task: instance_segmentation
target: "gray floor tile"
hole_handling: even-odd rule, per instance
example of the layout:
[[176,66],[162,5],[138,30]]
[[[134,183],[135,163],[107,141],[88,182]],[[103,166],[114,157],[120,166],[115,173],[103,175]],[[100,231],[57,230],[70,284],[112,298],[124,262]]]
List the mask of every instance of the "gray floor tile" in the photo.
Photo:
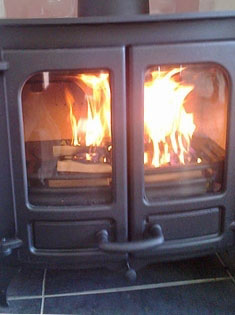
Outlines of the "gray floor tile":
[[[144,284],[186,280],[207,278],[226,277],[227,275],[223,267],[216,256],[211,256],[207,257],[204,257],[168,263],[161,263],[148,266],[142,269],[137,272],[137,280],[134,285]],[[67,293],[82,291],[133,285],[133,283],[130,283],[125,279],[123,274],[104,269],[96,269],[92,270],[80,270],[74,271],[48,270],[47,274],[46,287],[45,294]]]
[[0,307],[0,313],[5,314],[40,314],[41,303],[41,299],[31,299],[29,300],[25,300],[11,301],[9,302],[9,306],[8,308],[4,308]]
[[217,282],[166,288],[128,292],[101,294],[81,296],[49,298],[45,299],[45,305],[44,314],[79,314],[86,315],[90,314],[115,315],[136,314],[140,315],[145,314],[159,314],[176,315],[211,314],[225,315],[234,314],[235,308],[235,285],[230,281],[222,281]]
[[42,291],[42,288],[43,270],[37,270],[25,268],[23,268],[12,280],[8,289],[8,296],[25,296],[40,295]]

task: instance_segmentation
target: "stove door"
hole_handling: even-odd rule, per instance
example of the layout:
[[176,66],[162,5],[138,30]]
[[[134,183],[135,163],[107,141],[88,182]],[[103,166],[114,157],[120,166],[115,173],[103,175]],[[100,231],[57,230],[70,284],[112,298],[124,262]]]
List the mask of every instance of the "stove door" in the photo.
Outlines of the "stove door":
[[152,226],[156,224],[160,226],[165,240],[164,244],[151,251],[152,255],[165,255],[197,251],[212,250],[218,246],[227,246],[231,244],[233,238],[229,226],[232,216],[232,204],[234,200],[233,181],[235,171],[231,164],[234,159],[234,150],[229,145],[235,132],[235,125],[229,125],[230,119],[235,119],[235,109],[232,105],[234,95],[231,88],[235,82],[234,60],[233,56],[235,49],[234,43],[193,43],[189,44],[161,45],[132,47],[129,51],[129,74],[130,82],[128,110],[129,121],[128,126],[128,160],[130,196],[130,231],[132,240],[141,240]]
[[[123,242],[127,240],[127,195],[126,144],[125,49],[121,47],[112,48],[4,51],[4,57],[10,67],[6,75],[12,163],[14,187],[15,207],[18,236],[25,243],[20,253],[22,260],[55,263],[59,257],[63,257],[63,261],[86,263],[88,255],[91,262],[113,260],[114,255],[107,255],[98,250],[97,232],[104,229],[108,231],[110,240]],[[122,254],[114,259],[123,259],[126,254]]]

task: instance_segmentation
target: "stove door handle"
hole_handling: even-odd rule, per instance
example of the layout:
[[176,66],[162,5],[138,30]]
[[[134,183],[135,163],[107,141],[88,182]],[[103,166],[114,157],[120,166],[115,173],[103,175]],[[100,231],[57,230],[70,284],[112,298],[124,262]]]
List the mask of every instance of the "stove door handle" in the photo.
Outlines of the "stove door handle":
[[97,235],[99,247],[99,249],[105,252],[122,253],[130,253],[147,250],[153,249],[159,246],[164,243],[164,238],[161,227],[161,226],[156,224],[151,227],[149,232],[153,237],[151,238],[138,241],[124,242],[123,243],[119,242],[110,242],[109,239],[109,235],[108,231],[104,229],[98,232]]

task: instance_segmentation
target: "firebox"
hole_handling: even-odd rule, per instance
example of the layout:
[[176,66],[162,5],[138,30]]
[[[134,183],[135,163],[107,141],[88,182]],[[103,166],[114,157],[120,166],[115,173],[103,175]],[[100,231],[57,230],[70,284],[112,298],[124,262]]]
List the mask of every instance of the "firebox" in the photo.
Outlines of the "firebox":
[[[85,72],[81,73],[71,72],[44,72],[34,75],[26,81],[22,91],[22,100],[26,162],[27,169],[28,197],[31,204],[51,205],[67,205],[72,204],[87,205],[107,203],[112,203],[112,146],[111,123],[111,100],[110,77],[109,72],[102,69],[94,72]],[[51,194],[50,201],[40,197]]]
[[[85,205],[112,202],[112,154],[110,73],[104,70],[93,72],[43,72],[35,74],[26,81],[22,91],[22,104],[26,163],[27,171],[28,197],[31,204],[60,205],[78,204]],[[227,71],[217,64],[202,63],[197,64],[166,66],[153,66],[146,70],[144,86],[144,177],[146,198],[152,200],[181,198],[185,196],[193,196],[222,191],[226,143],[226,135],[229,89]],[[40,197],[51,193],[50,201]]]
[[[0,21],[0,128],[1,132],[0,145],[1,199],[0,250],[4,267],[13,261],[15,265],[29,264],[42,267],[61,268],[78,268],[102,266],[123,269],[138,268],[148,263],[163,260],[170,260],[212,253],[234,246],[235,214],[234,210],[235,146],[235,96],[234,92],[235,72],[234,13],[208,13],[167,16],[151,16],[147,15],[83,17],[76,19],[50,20]],[[4,299],[6,290],[6,280],[0,287]]]
[[202,63],[183,65],[155,66],[148,69],[145,74],[144,97],[144,149],[145,189],[146,197],[150,200],[181,198],[185,196],[193,196],[222,191],[226,141],[227,112],[228,104],[228,84],[226,71],[217,64]]

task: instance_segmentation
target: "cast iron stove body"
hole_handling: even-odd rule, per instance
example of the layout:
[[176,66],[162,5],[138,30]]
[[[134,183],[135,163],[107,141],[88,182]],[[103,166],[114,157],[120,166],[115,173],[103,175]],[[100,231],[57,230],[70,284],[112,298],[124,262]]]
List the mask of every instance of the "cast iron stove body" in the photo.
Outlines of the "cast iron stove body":
[[0,26],[0,174],[0,217],[1,254],[8,265],[8,258],[19,264],[28,263],[35,266],[66,267],[86,267],[124,265],[127,260],[134,265],[143,265],[151,261],[168,260],[212,253],[234,246],[235,194],[235,96],[234,92],[235,72],[235,15],[211,13],[194,15],[164,16],[107,17],[54,20],[1,21]]

